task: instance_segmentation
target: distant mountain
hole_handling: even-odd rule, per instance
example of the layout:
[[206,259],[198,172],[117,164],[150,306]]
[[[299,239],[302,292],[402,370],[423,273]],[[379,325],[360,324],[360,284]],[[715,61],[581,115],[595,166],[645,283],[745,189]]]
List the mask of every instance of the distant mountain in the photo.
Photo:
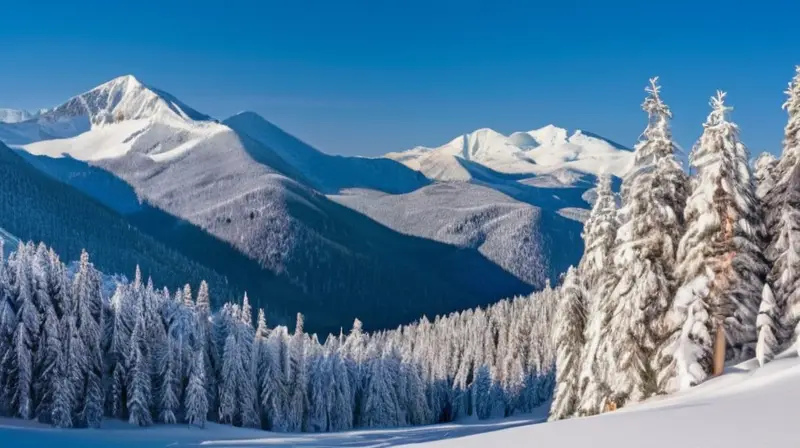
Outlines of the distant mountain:
[[34,117],[34,114],[24,110],[19,110],[3,108],[0,108],[0,123],[16,123],[28,120]]
[[527,132],[516,132],[508,136],[487,128],[481,129],[458,137],[442,146],[433,148],[419,147],[406,151],[386,154],[386,157],[400,162],[411,168],[421,172],[431,179],[446,181],[467,181],[476,176],[463,163],[472,164],[503,174],[518,176],[550,176],[565,171],[594,175],[604,172],[620,177],[627,171],[632,161],[632,151],[596,135],[578,130],[570,135],[567,130],[551,125]]
[[[392,327],[427,314],[433,315],[485,304],[509,295],[529,292],[533,286],[485,257],[476,246],[447,244],[390,229],[355,210],[332,201],[321,193],[335,193],[346,187],[361,187],[393,193],[411,192],[430,181],[396,161],[328,156],[318,151],[252,114],[241,114],[222,125],[164,93],[128,76],[110,81],[41,114],[35,121],[0,125],[0,138],[11,142],[38,168],[116,210],[155,238],[225,274],[239,291],[243,286],[273,314],[290,321],[292,312],[303,311],[312,330],[331,331],[350,326],[357,315],[372,328]],[[275,278],[269,282],[257,281],[258,290],[253,294],[252,283],[260,278]],[[235,261],[238,253],[252,262]],[[227,252],[215,240],[236,251]]]

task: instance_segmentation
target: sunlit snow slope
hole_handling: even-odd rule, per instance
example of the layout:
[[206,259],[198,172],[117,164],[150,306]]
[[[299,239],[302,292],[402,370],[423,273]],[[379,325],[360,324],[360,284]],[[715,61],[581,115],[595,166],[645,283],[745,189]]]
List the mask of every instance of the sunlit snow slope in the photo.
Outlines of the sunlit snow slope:
[[457,180],[468,180],[474,177],[464,162],[471,162],[500,173],[515,175],[541,175],[563,170],[595,175],[604,172],[620,177],[626,173],[632,160],[632,152],[624,147],[590,133],[578,130],[570,135],[567,130],[551,125],[527,132],[516,132],[508,136],[488,128],[480,129],[456,138],[444,145],[434,148],[418,147],[402,152],[390,153],[386,156],[421,172],[431,179],[450,181]]
[[713,447],[736,448],[769,447],[797,447],[796,423],[797,404],[800,399],[800,363],[795,353],[759,368],[753,360],[727,370],[725,375],[680,394],[656,399],[596,417],[582,418],[515,428],[463,438],[433,442],[422,446],[463,448],[524,446],[616,448],[692,448]]

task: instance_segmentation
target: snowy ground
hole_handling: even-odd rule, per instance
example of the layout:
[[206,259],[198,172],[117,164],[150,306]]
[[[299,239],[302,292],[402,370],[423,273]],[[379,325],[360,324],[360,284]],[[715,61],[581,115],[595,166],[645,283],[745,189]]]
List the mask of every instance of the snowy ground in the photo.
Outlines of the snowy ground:
[[677,448],[714,447],[737,448],[798,446],[796,430],[797,404],[800,400],[800,360],[793,354],[758,369],[754,360],[729,368],[725,375],[684,393],[653,400],[605,415],[516,428],[454,440],[445,440],[425,445],[435,448],[515,447],[520,446],[616,448]]
[[515,447],[519,446],[617,448],[686,448],[720,446],[727,448],[778,447],[796,446],[795,421],[800,394],[800,360],[792,353],[761,368],[751,361],[729,368],[725,375],[687,392],[653,400],[601,416],[541,424],[541,418],[530,416],[513,419],[385,430],[366,430],[329,434],[278,434],[211,424],[204,430],[182,426],[158,426],[142,429],[110,420],[102,430],[60,430],[17,420],[0,420],[0,446],[17,447],[172,447],[206,446],[211,447],[382,447],[419,446],[439,448]]
[[48,447],[73,448],[117,447],[124,448],[157,447],[181,447],[204,446],[216,448],[229,447],[302,447],[307,448],[338,447],[393,447],[418,444],[500,430],[540,422],[541,418],[527,416],[512,419],[382,430],[362,430],[338,433],[318,434],[280,434],[213,424],[209,424],[206,429],[190,428],[184,425],[156,426],[142,429],[119,421],[104,421],[104,428],[99,430],[76,429],[62,430],[18,420],[0,419],[0,447]]

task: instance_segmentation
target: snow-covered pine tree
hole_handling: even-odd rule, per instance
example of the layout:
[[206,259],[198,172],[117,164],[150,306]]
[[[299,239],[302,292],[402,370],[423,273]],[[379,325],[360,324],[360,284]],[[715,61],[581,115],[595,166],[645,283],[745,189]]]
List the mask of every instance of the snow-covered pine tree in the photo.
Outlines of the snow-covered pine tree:
[[579,266],[579,271],[586,296],[587,320],[584,333],[585,343],[581,353],[579,381],[579,415],[590,415],[598,412],[597,405],[602,387],[598,372],[598,362],[597,357],[605,324],[605,315],[602,311],[601,300],[604,294],[602,288],[610,274],[613,264],[611,256],[618,226],[616,197],[611,188],[611,178],[607,175],[601,175],[598,180],[597,191],[597,198],[584,228],[583,234],[585,250]]
[[176,367],[176,351],[172,337],[167,336],[165,339],[166,346],[162,349],[157,351],[159,353],[158,357],[159,389],[159,397],[158,404],[159,412],[158,416],[160,422],[169,424],[177,422],[176,414],[178,413],[180,405],[178,391],[180,384],[180,374]]
[[127,359],[130,349],[130,329],[135,322],[136,317],[132,315],[133,306],[131,296],[130,285],[119,284],[110,304],[112,313],[109,332],[110,342],[106,359],[108,365],[107,370],[110,376],[107,398],[109,415],[122,419],[126,416],[127,408],[126,387],[128,375],[127,368],[128,364]]
[[264,373],[262,380],[260,401],[266,428],[276,432],[283,432],[287,430],[286,414],[285,409],[288,403],[288,393],[287,372],[288,366],[283,364],[287,358],[289,336],[286,327],[280,326],[273,329],[268,335],[262,363]]
[[[53,400],[50,417],[50,421],[55,427],[66,428],[73,427],[72,411],[75,406],[75,389],[71,381],[69,356],[70,352],[69,347],[72,336],[68,334],[64,334],[64,339],[61,352],[58,355],[56,366],[56,379],[55,386],[53,390]],[[72,326],[62,324],[61,329],[68,329]],[[65,321],[72,318],[66,316]],[[73,336],[77,339],[77,333]]]
[[59,322],[54,309],[50,303],[44,312],[44,321],[41,328],[41,336],[39,350],[37,354],[38,366],[35,389],[38,396],[38,400],[35,414],[40,422],[52,424],[53,408],[56,398],[56,394],[60,392],[59,360],[63,354],[62,337],[60,330]]
[[490,418],[494,406],[492,402],[492,397],[491,393],[492,383],[491,373],[489,368],[485,363],[478,369],[473,388],[475,398],[474,398],[477,417],[482,420]]
[[239,401],[237,395],[238,387],[238,383],[242,380],[240,353],[233,329],[226,339],[223,352],[222,375],[221,374],[222,381],[219,392],[220,407],[219,411],[220,417],[220,422],[232,424],[239,416]]
[[305,357],[305,344],[304,319],[302,314],[298,313],[295,330],[290,342],[289,349],[289,374],[287,381],[290,386],[288,390],[289,394],[289,400],[287,410],[287,421],[288,425],[287,430],[290,432],[299,432],[306,424],[308,400],[307,390],[308,384],[308,374],[307,365]]
[[151,405],[152,405],[151,370],[150,361],[147,356],[147,348],[146,327],[144,311],[139,303],[137,307],[135,324],[131,335],[128,361],[127,404],[130,424],[141,426],[148,426],[152,424]]
[[711,99],[712,111],[704,125],[704,132],[692,153],[691,162],[697,173],[693,191],[685,210],[687,229],[679,244],[676,276],[681,283],[667,321],[670,335],[660,353],[659,378],[660,387],[665,393],[685,388],[702,382],[711,371],[712,335],[717,325],[722,325],[734,359],[754,355],[756,336],[756,317],[767,266],[762,254],[765,234],[760,206],[756,198],[747,160],[747,150],[738,138],[738,127],[726,118],[730,108],[724,105],[725,93],[719,92]]
[[184,406],[184,414],[186,422],[190,425],[195,425],[204,428],[208,411],[208,403],[206,394],[206,390],[205,374],[206,370],[204,364],[205,354],[203,350],[199,350],[195,352],[192,366],[190,370],[189,382],[186,391],[186,396]]
[[81,401],[81,409],[79,413],[79,421],[84,425],[91,427],[99,427],[102,419],[104,398],[102,381],[103,359],[101,347],[102,323],[102,295],[98,273],[90,263],[88,253],[84,250],[81,255],[79,267],[73,279],[72,292],[72,298],[75,302],[77,309],[76,317],[80,334],[84,344],[86,356],[85,371],[85,385],[78,397]]
[[259,399],[258,395],[257,370],[257,359],[254,355],[255,330],[252,325],[252,310],[249,304],[249,298],[244,294],[241,316],[241,323],[237,325],[238,343],[240,351],[239,357],[241,364],[242,377],[238,385],[238,393],[241,404],[241,412],[242,426],[249,427],[258,427],[260,423],[258,405]]
[[778,349],[778,342],[775,336],[775,327],[776,323],[780,317],[775,302],[771,289],[768,284],[764,284],[762,299],[760,306],[756,324],[758,333],[758,339],[756,347],[756,357],[760,366],[762,366],[773,359]]
[[578,408],[580,396],[580,387],[579,383],[581,352],[585,342],[584,336],[586,317],[585,293],[575,268],[570,266],[561,289],[562,293],[554,324],[554,343],[557,349],[555,398],[551,406],[549,420],[559,420],[573,416]]
[[183,295],[183,301],[184,305],[188,308],[193,308],[195,304],[192,295],[191,287],[188,283],[184,285],[183,292],[182,297]]
[[308,428],[309,432],[323,432],[328,431],[329,412],[329,395],[331,382],[329,378],[332,378],[330,359],[324,355],[315,355],[308,361],[309,369],[309,396],[308,419]]
[[607,397],[619,406],[648,397],[657,391],[656,375],[653,364],[655,352],[664,340],[663,319],[671,304],[675,291],[675,282],[672,275],[678,243],[684,228],[682,214],[686,199],[687,177],[674,157],[675,147],[669,127],[671,112],[660,96],[660,88],[655,77],[647,88],[648,96],[643,104],[643,110],[648,113],[649,123],[636,147],[634,170],[623,180],[623,206],[619,212],[621,222],[615,242],[613,271],[605,283],[601,306],[606,327],[597,356],[608,361],[601,380],[608,389]]
[[33,411],[32,397],[33,377],[33,345],[38,338],[39,322],[40,317],[34,303],[31,278],[32,274],[31,268],[32,248],[20,243],[12,263],[11,301],[16,310],[16,322],[11,343],[11,350],[4,355],[9,362],[3,363],[6,371],[5,376],[10,393],[10,407],[12,415],[27,419],[31,418]]
[[201,312],[210,313],[210,298],[208,285],[204,279],[203,281],[201,281],[197,296],[196,305],[197,309]]
[[797,308],[800,304],[800,226],[800,66],[797,66],[795,75],[786,92],[788,97],[783,106],[789,115],[788,122],[785,128],[782,155],[774,170],[775,183],[773,188],[766,193],[763,199],[767,229],[770,241],[765,254],[772,267],[767,279],[773,293],[780,318],[776,325],[776,337],[781,347],[793,342],[793,335],[800,312]]

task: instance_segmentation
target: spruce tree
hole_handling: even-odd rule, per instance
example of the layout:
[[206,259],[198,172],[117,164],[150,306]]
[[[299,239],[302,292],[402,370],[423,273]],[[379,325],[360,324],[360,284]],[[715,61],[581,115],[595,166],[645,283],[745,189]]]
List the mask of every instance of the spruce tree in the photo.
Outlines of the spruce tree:
[[675,281],[672,274],[678,242],[683,232],[682,211],[686,201],[687,177],[674,157],[675,147],[669,127],[671,112],[660,96],[660,88],[655,77],[646,90],[649,94],[642,106],[649,118],[649,123],[635,149],[635,167],[623,181],[623,206],[619,212],[621,223],[615,240],[613,272],[603,285],[602,311],[607,324],[598,356],[611,361],[602,376],[608,399],[619,405],[645,398],[657,391],[654,355],[665,338],[664,317],[671,304],[675,291]]
[[584,336],[586,316],[585,294],[575,268],[570,267],[565,278],[562,288],[562,293],[554,324],[554,341],[557,351],[555,397],[550,410],[549,420],[559,420],[573,416],[578,408],[580,396],[580,387],[579,382],[581,352],[585,343]]
[[774,170],[775,186],[764,195],[765,219],[770,242],[765,251],[766,256],[772,267],[767,279],[775,300],[775,306],[780,317],[776,323],[775,335],[779,345],[784,347],[795,339],[795,330],[800,314],[800,244],[800,65],[796,69],[796,74],[786,91],[788,98],[783,105],[789,116],[788,122],[785,128],[782,155]]
[[611,188],[611,177],[603,174],[598,180],[597,198],[583,232],[585,251],[580,263],[579,271],[586,296],[587,320],[584,335],[585,343],[581,353],[579,384],[580,401],[578,413],[582,415],[596,414],[601,388],[599,375],[598,352],[606,323],[604,317],[601,299],[604,293],[602,287],[610,276],[613,263],[611,256],[618,226],[616,198]]
[[127,402],[129,421],[132,425],[148,426],[152,424],[151,406],[152,402],[151,373],[150,361],[147,356],[146,324],[143,310],[139,304],[135,324],[131,336],[128,360]]
[[192,366],[190,372],[189,381],[186,392],[184,415],[187,423],[204,428],[208,411],[208,403],[206,394],[206,390],[205,374],[206,370],[204,364],[205,354],[203,350],[199,350],[194,353]]
[[704,125],[704,132],[692,153],[691,162],[697,173],[693,191],[685,210],[687,229],[679,245],[676,275],[681,283],[667,321],[670,336],[660,353],[659,380],[663,391],[668,392],[692,386],[704,380],[711,371],[712,335],[718,325],[722,325],[732,357],[741,359],[754,354],[756,338],[756,317],[767,266],[762,254],[765,234],[760,205],[757,200],[747,160],[747,150],[738,138],[738,127],[727,119],[729,108],[724,103],[725,93],[719,92],[711,101],[712,111]]

